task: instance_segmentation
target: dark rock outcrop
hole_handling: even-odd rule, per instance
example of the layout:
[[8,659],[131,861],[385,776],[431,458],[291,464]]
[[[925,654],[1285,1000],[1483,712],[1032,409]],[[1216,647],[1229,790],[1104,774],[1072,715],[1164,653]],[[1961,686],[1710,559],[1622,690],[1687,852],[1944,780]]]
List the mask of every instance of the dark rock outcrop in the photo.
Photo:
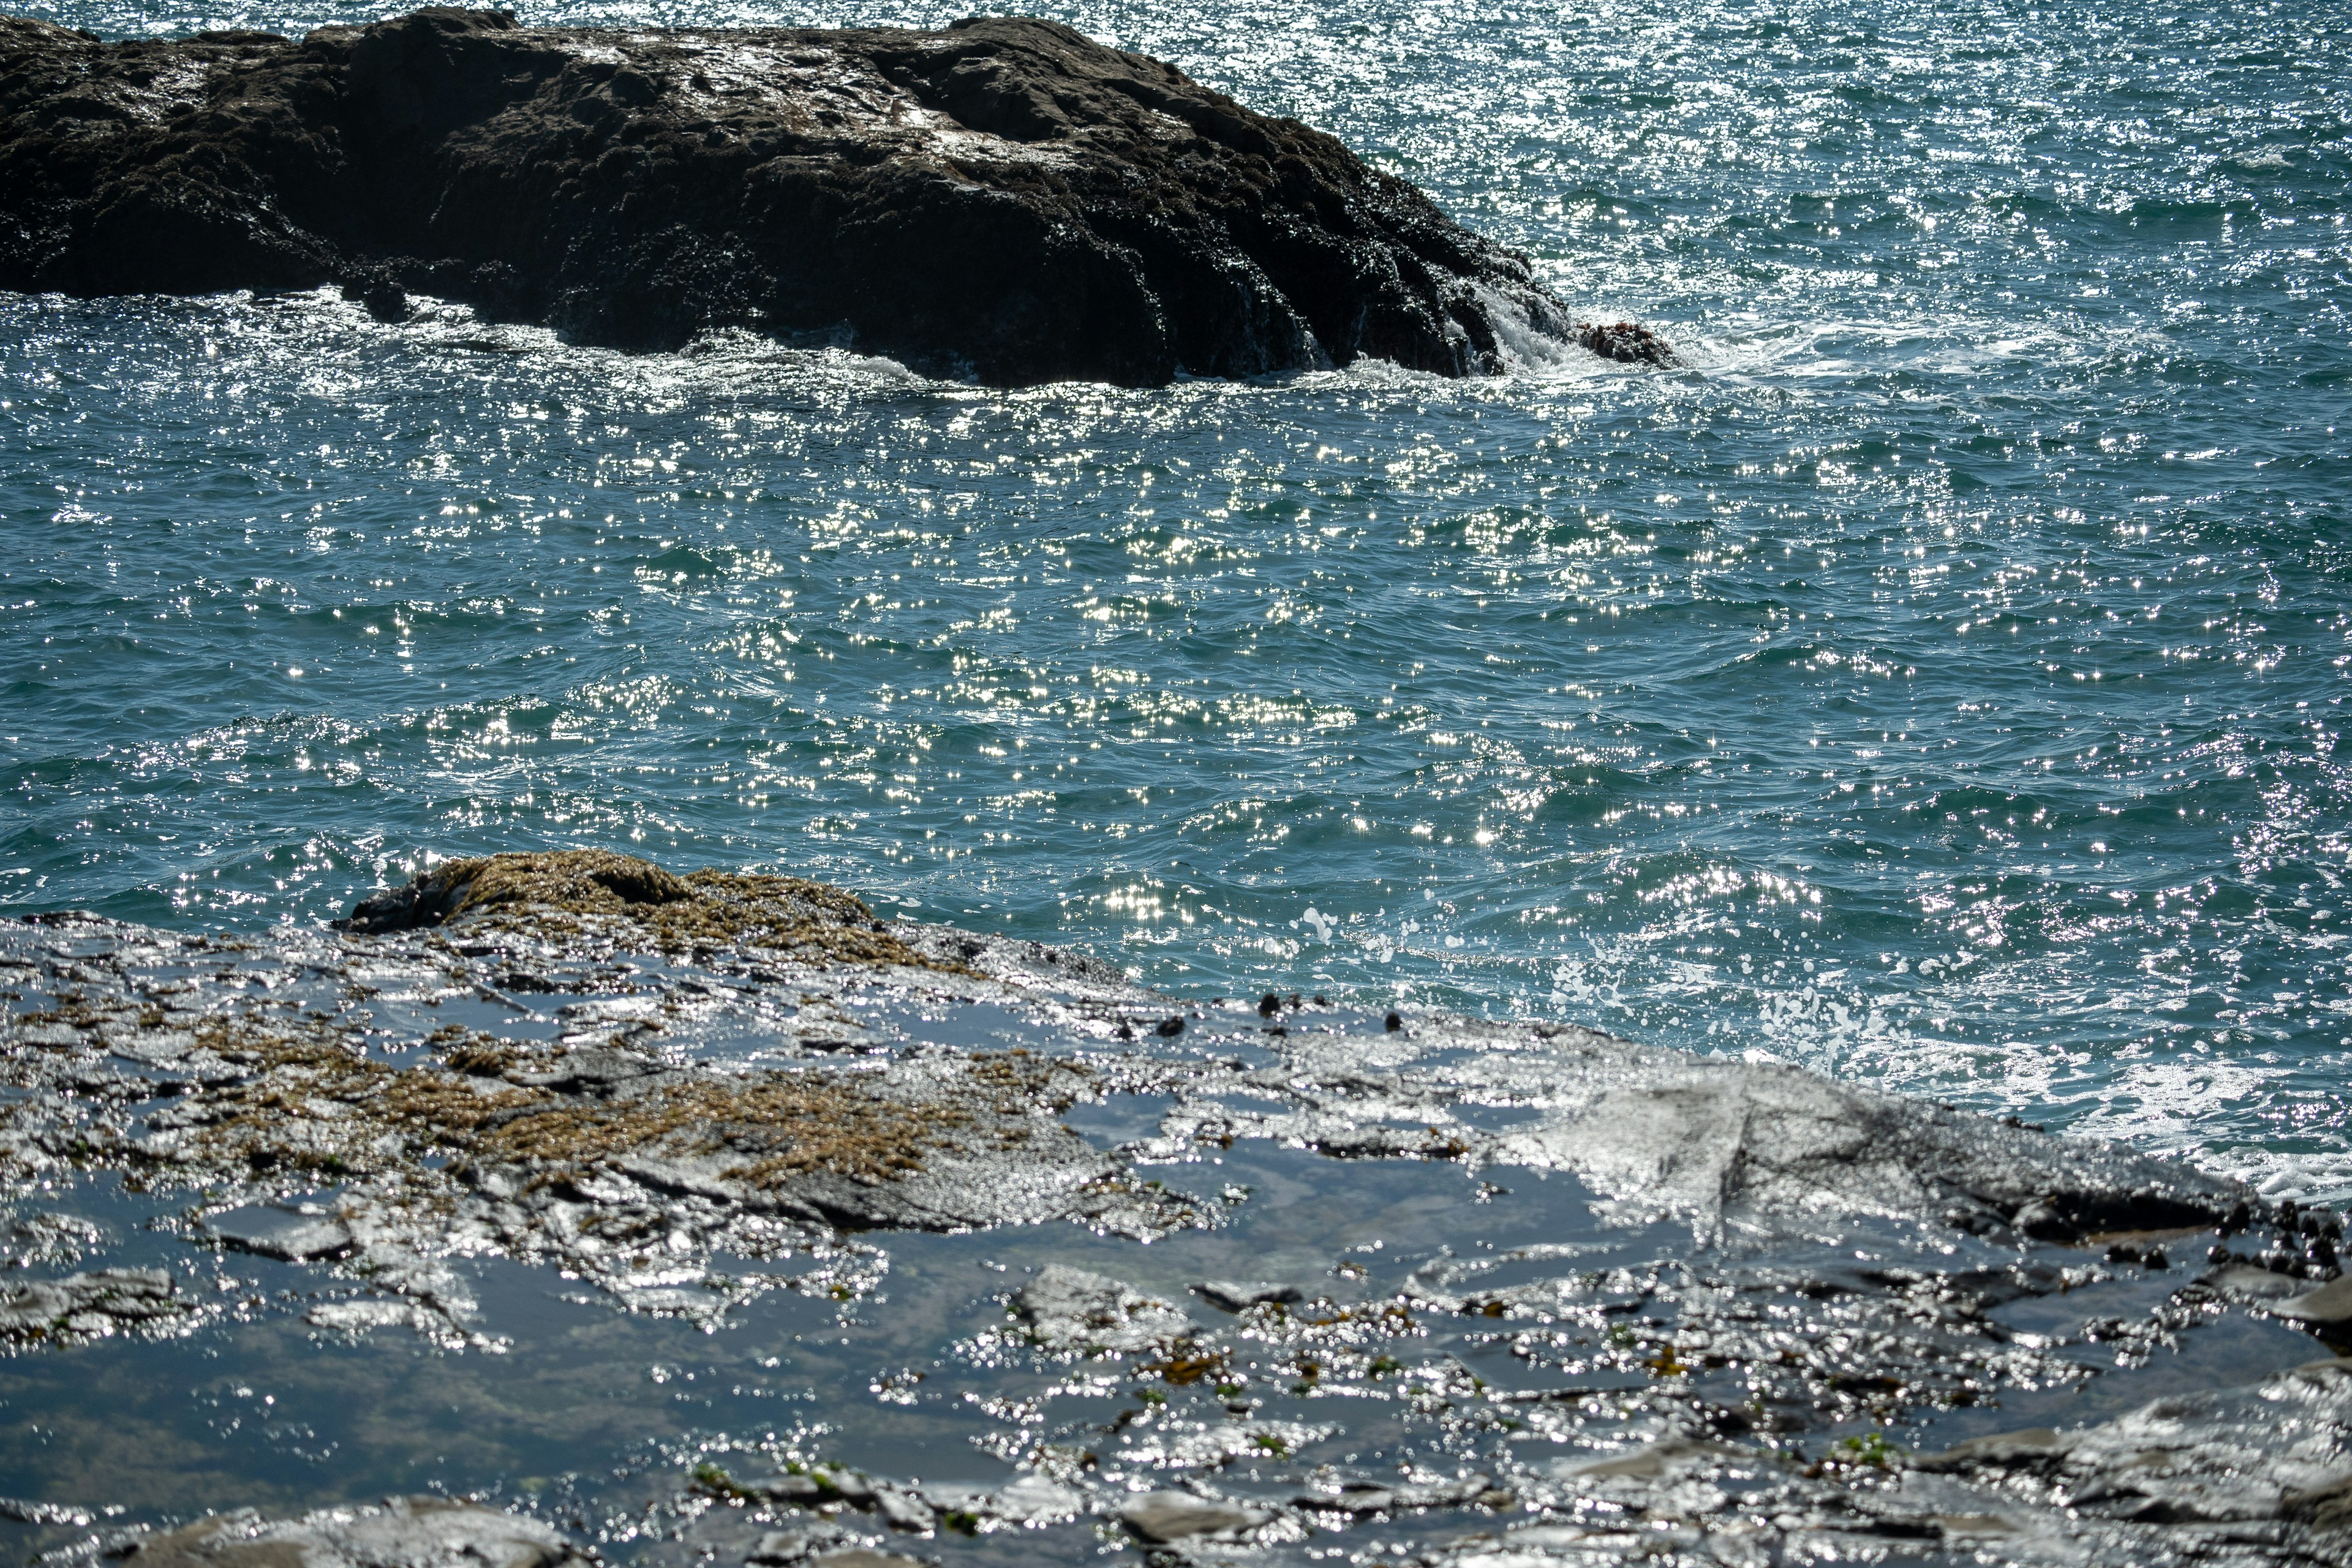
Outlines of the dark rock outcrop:
[[[152,1386],[181,1382],[209,1418],[269,1378],[274,1423],[309,1443],[320,1413],[362,1404],[382,1447],[447,1443],[445,1408],[482,1414],[470,1464],[487,1480],[550,1453],[580,1466],[558,1515],[583,1536],[655,1516],[673,1533],[635,1563],[900,1564],[880,1542],[1004,1534],[1022,1563],[1094,1563],[1115,1529],[1147,1549],[1272,1548],[1348,1534],[1354,1556],[1435,1567],[1816,1561],[2284,1568],[2352,1561],[2352,1362],[2312,1359],[2344,1342],[2343,1216],[2184,1165],[1745,1059],[1698,1058],[1560,1024],[1288,1003],[1183,1003],[1064,950],[898,920],[825,884],[574,849],[448,860],[323,928],[201,936],[67,912],[0,922],[0,1342],[20,1423],[136,1432]],[[152,1568],[588,1568],[571,1538],[522,1514],[430,1500],[191,1519],[164,1467],[96,1466],[63,1439],[19,1467],[35,1498],[0,1499],[0,1521],[82,1537],[39,1560]],[[644,1354],[730,1335],[704,1364],[741,1397],[885,1411],[874,1439],[698,1443],[646,1466],[675,1428],[678,1366]],[[222,1449],[200,1479],[223,1506],[284,1494],[278,1447]],[[860,1462],[974,1445],[1021,1458],[992,1480],[922,1480]],[[688,1332],[583,1332],[573,1309],[595,1302]],[[322,1503],[381,1471],[328,1451],[309,1474]],[[294,1313],[321,1353],[287,1350]]]
[[363,28],[324,27],[298,41],[250,31],[114,44],[35,20],[0,19],[0,288],[89,295],[341,287],[380,317],[401,318],[413,290],[461,300],[495,318],[548,323],[588,343],[659,350],[713,328],[838,338],[922,365],[1005,384],[1078,378],[1156,385],[1178,374],[1245,375],[1371,357],[1454,376],[1501,369],[1513,334],[1572,342],[1624,362],[1673,363],[1647,328],[1577,323],[1517,257],[1459,227],[1417,191],[1304,124],[1255,114],[1163,64],[1037,19],[975,17],[940,31],[523,29],[506,13],[429,8]]

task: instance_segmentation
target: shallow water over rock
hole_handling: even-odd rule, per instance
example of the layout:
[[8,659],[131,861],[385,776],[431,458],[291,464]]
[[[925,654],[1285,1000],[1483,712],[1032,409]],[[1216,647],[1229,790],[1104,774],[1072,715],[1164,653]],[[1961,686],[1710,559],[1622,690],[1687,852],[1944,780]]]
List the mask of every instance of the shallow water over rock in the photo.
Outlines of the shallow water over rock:
[[[1091,1561],[1107,1548],[1271,1561],[1591,1562],[1674,1550],[1738,1563],[1794,1552],[1968,1561],[1988,1538],[2091,1563],[2326,1558],[2344,1548],[2333,1487],[2352,1474],[2352,1379],[2294,1304],[2327,1301],[2329,1215],[2272,1208],[2238,1184],[2116,1150],[1765,1068],[1636,1047],[1573,1026],[1370,1014],[1303,997],[1212,1003],[1152,994],[1063,951],[905,921],[885,923],[913,963],[849,962],[807,925],[751,927],[772,941],[678,941],[713,924],[534,902],[533,890],[578,885],[530,869],[516,897],[411,933],[193,937],[74,915],[0,927],[10,1208],[10,1409],[0,1479],[28,1548],[118,1551],[208,1509],[263,1510],[216,1557],[331,1530],[309,1510],[432,1491],[512,1510],[612,1562],[783,1563],[855,1550],[913,1550],[936,1562]],[[844,930],[872,931],[861,905],[829,895]]]

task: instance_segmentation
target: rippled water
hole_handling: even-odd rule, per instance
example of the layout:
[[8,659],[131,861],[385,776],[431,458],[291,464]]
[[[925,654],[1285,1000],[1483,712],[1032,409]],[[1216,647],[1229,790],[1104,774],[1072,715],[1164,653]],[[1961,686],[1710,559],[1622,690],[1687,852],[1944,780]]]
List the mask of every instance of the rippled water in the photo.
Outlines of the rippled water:
[[[438,854],[577,843],[831,877],[908,913],[1082,942],[1188,993],[1291,989],[1589,1019],[1633,1037],[1784,1059],[2203,1156],[2288,1191],[2352,1191],[2349,773],[2336,752],[2352,647],[2347,219],[2352,26],[2336,7],[1683,4],[1509,10],[1382,5],[1042,6],[1097,36],[1164,55],[1260,109],[1299,114],[1428,186],[1459,217],[1526,247],[1571,300],[1659,324],[1695,368],[1645,374],[1573,359],[1468,385],[1369,368],[1261,384],[1000,393],[917,380],[888,363],[719,340],[682,356],[627,358],[443,312],[393,329],[320,296],[84,302],[0,296],[0,907],[79,906],[184,926],[321,919]],[[942,22],[956,10],[711,5],[524,7],[524,20]],[[310,25],[352,13],[64,4],[26,8],[110,34]]]

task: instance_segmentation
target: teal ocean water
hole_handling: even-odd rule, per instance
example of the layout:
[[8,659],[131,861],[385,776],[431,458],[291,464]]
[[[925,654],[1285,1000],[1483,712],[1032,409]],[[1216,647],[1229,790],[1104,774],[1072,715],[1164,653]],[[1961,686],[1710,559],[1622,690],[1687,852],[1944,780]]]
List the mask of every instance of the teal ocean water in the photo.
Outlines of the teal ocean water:
[[[1749,1053],[2198,1156],[2284,1193],[2351,1193],[2352,774],[2337,748],[2352,679],[2351,16],[2336,6],[1655,1],[1585,6],[1045,5],[1092,35],[1160,54],[1254,106],[1319,123],[1534,258],[1570,300],[1661,327],[1692,368],[1640,374],[1525,343],[1518,374],[1455,384],[1371,366],[1258,384],[999,392],[918,379],[888,362],[719,339],[676,356],[625,357],[437,309],[390,328],[331,295],[89,301],[0,296],[0,909],[79,907],[181,927],[320,921],[440,855],[575,844],[835,879],[895,911],[1081,944],[1190,994],[1318,990],[1374,1003],[1564,1016],[1696,1050]],[[112,36],[363,19],[374,12],[58,1],[24,9]],[[530,21],[939,24],[956,9],[528,5]]]

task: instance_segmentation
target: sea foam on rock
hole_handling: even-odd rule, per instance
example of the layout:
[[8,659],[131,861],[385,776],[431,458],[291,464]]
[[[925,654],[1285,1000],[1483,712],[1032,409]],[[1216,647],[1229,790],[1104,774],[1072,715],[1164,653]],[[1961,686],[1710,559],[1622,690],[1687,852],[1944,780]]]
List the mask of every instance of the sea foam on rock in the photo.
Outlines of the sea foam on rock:
[[1258,115],[1158,60],[1106,47],[1055,22],[971,17],[941,30],[520,28],[509,13],[432,7],[362,27],[323,26],[298,41],[250,31],[112,44],[41,21],[0,18],[0,287],[87,295],[307,288],[333,280],[380,317],[400,319],[413,289],[463,301],[493,318],[548,323],[583,342],[635,349],[672,348],[709,329],[838,337],[919,367],[1012,385],[1075,378],[1159,385],[1179,374],[1240,376],[1375,359],[1454,377],[1505,369],[1510,335],[1531,333],[1628,363],[1671,363],[1672,351],[1645,327],[1578,322],[1518,256],[1461,228],[1415,189],[1297,121]]

